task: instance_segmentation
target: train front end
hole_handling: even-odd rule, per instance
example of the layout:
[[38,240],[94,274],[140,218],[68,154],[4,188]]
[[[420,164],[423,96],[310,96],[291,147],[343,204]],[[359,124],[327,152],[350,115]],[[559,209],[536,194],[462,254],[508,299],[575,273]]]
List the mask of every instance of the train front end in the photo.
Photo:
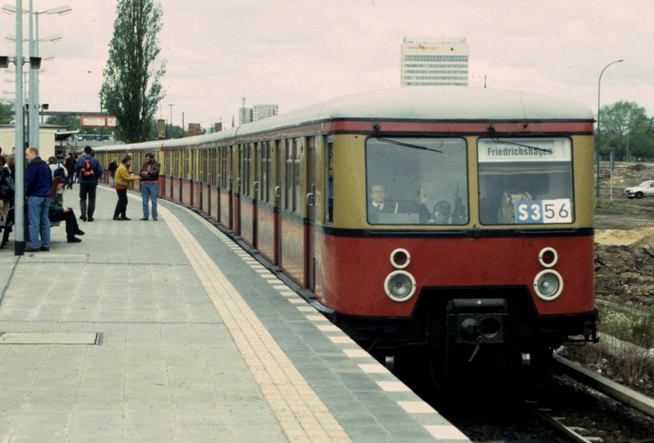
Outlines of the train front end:
[[506,374],[519,367],[543,367],[547,362],[552,349],[564,343],[596,341],[593,270],[593,160],[592,119],[585,113],[579,118],[429,122],[357,122],[358,133],[334,135],[334,223],[319,240],[316,268],[316,300],[332,310],[335,321],[378,355],[393,355],[397,350],[414,348],[429,354],[439,375],[450,375],[464,368],[489,367],[489,362]]

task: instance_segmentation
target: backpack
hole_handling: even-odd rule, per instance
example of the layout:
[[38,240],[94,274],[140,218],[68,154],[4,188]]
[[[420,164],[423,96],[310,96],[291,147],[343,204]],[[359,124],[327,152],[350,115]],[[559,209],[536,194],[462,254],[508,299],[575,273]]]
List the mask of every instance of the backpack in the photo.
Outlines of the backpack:
[[54,170],[53,174],[53,178],[59,177],[63,179],[67,178],[63,167],[62,167],[60,163],[57,168]]
[[91,166],[91,159],[85,159],[85,163],[83,168],[81,169],[80,173],[82,177],[90,179],[94,178],[95,173],[92,167]]
[[0,200],[7,200],[12,201],[14,198],[15,189],[15,185],[12,176],[8,173],[4,173],[0,168]]

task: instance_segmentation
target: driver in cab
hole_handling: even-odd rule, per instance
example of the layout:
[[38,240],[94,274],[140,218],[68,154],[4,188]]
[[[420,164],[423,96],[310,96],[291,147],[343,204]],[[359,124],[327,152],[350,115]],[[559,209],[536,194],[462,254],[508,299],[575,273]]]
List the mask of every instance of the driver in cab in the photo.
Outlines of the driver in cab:
[[432,222],[432,218],[427,209],[422,204],[409,202],[399,202],[395,200],[387,199],[384,185],[380,184],[373,184],[369,190],[368,207],[368,220],[370,224],[383,224],[385,223],[394,224],[398,222],[402,224],[423,224]]

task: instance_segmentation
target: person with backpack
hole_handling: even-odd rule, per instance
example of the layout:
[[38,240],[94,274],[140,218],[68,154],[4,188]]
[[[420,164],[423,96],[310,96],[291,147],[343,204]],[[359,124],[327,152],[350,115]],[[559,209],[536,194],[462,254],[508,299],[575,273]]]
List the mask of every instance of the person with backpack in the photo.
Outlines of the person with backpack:
[[92,154],[93,152],[90,146],[84,147],[84,154],[77,162],[75,166],[75,170],[78,176],[78,181],[80,185],[80,219],[84,221],[93,222],[94,218],[96,191],[98,180],[102,178],[103,169],[100,163]]
[[57,160],[54,156],[50,156],[48,160],[48,165],[52,173],[52,178],[61,177],[65,181],[68,174],[66,170],[61,163],[57,161]]

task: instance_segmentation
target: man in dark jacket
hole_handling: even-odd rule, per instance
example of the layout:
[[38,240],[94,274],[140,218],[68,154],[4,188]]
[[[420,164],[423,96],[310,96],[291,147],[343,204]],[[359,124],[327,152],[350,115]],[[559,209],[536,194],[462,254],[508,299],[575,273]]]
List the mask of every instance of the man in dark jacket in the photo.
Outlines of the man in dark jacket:
[[149,201],[152,202],[151,208],[153,221],[158,221],[157,202],[159,186],[158,184],[160,171],[160,164],[156,160],[153,153],[147,153],[145,156],[145,161],[140,170],[142,202],[143,206],[143,217],[139,220],[147,221],[149,217]]
[[91,222],[94,221],[93,215],[95,209],[96,189],[98,182],[102,177],[103,169],[100,163],[92,154],[92,149],[89,145],[84,148],[84,154],[77,162],[75,166],[75,171],[78,175],[78,181],[80,185],[80,208],[81,214],[80,219]]
[[[49,251],[50,241],[50,232],[49,209],[50,201],[49,194],[52,182],[52,175],[49,167],[38,155],[38,149],[30,147],[26,149],[25,153],[28,164],[25,176],[25,181],[28,209],[29,231],[29,242],[28,252],[45,251]],[[39,233],[41,240],[41,248],[38,247]]]

